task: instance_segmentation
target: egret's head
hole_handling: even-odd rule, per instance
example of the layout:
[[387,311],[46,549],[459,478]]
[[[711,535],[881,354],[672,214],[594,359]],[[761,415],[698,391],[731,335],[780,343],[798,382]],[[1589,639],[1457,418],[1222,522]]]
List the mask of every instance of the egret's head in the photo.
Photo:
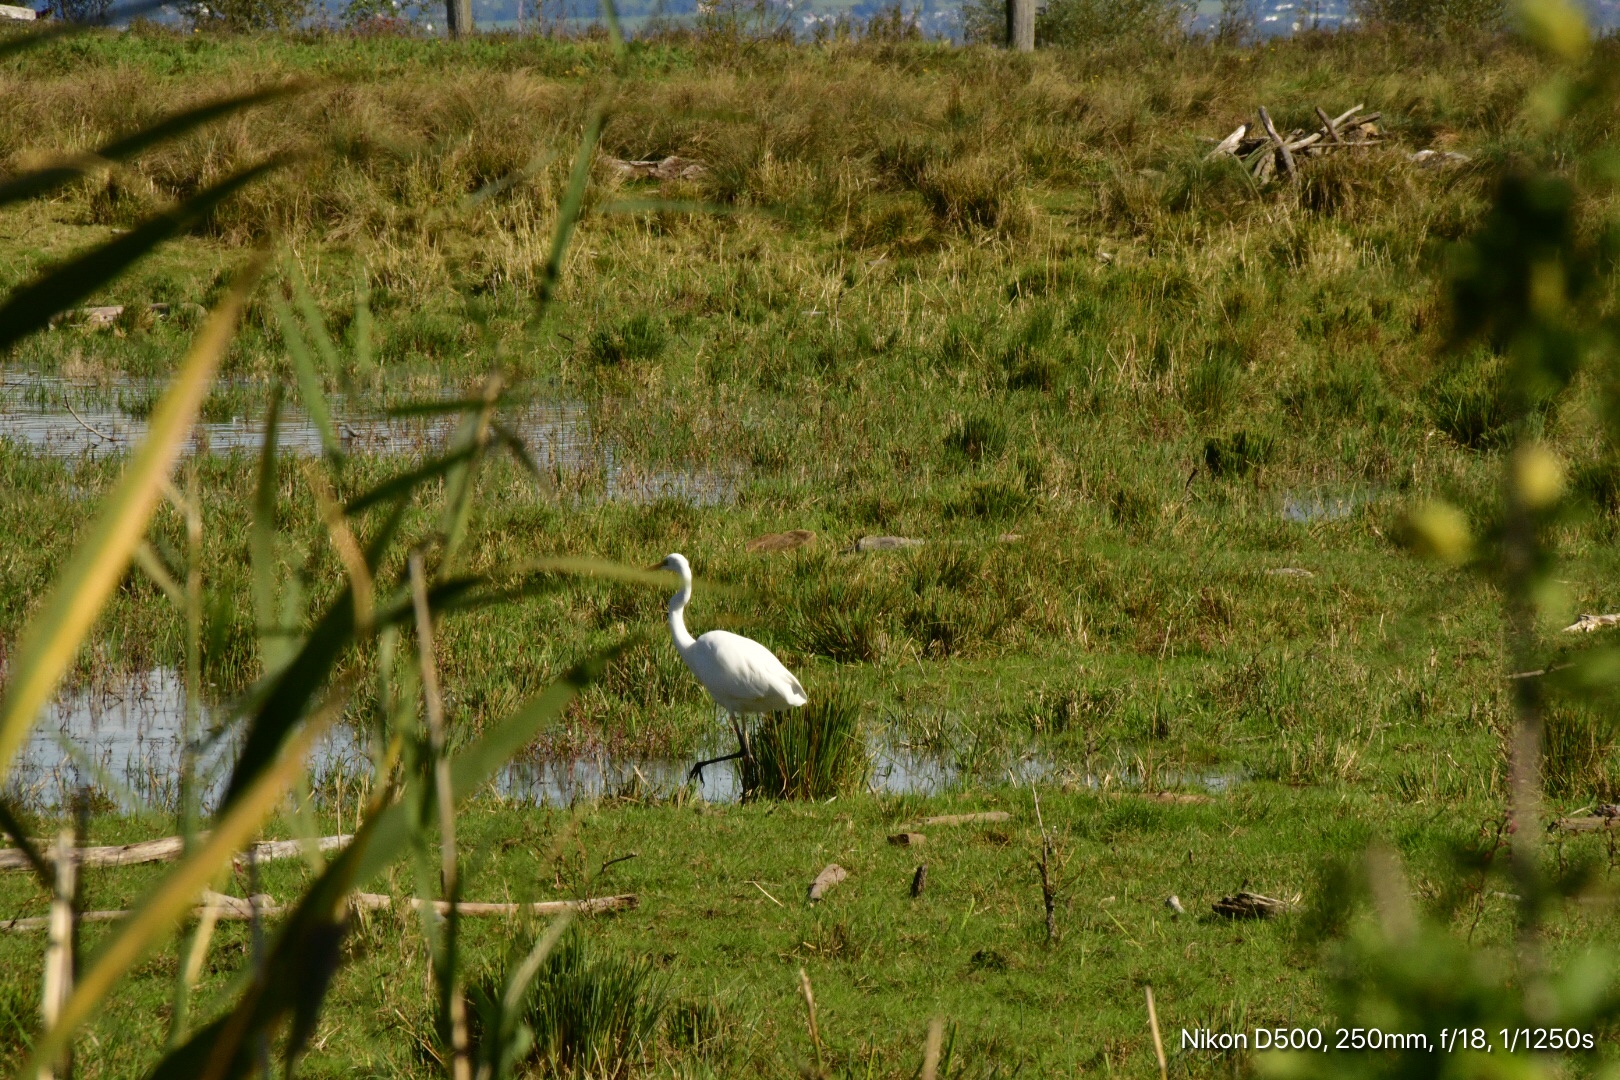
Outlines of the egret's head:
[[690,577],[691,573],[689,562],[681,553],[670,553],[655,569],[673,572],[684,579]]

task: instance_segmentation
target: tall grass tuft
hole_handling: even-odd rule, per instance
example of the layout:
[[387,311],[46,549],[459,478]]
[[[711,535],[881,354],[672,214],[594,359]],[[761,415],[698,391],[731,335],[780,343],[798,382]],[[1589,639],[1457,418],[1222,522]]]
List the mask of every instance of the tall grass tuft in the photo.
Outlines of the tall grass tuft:
[[[525,1060],[538,1066],[542,1075],[581,1077],[603,1080],[626,1075],[652,1045],[666,1010],[667,987],[649,959],[595,954],[584,933],[576,929],[569,931],[548,955],[522,1001],[520,1017],[530,1036]],[[485,979],[474,992],[474,998],[486,1002],[500,1001],[505,980]]]
[[1544,785],[1548,794],[1561,798],[1611,800],[1620,792],[1620,761],[1616,760],[1617,729],[1605,714],[1585,700],[1551,701],[1546,708],[1542,767]]
[[865,781],[870,765],[860,734],[860,709],[857,700],[836,691],[792,712],[765,715],[753,725],[749,738],[752,757],[743,759],[742,779],[745,796],[779,799],[822,799],[852,790]]

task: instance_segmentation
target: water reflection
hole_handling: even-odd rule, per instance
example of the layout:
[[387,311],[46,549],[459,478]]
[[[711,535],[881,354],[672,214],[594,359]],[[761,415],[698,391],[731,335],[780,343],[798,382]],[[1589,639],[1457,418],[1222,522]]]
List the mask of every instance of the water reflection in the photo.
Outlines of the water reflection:
[[[8,780],[8,795],[23,804],[46,808],[67,805],[82,787],[97,791],[126,808],[176,809],[186,694],[181,676],[161,667],[112,684],[63,692],[32,730]],[[1047,784],[1103,791],[1189,790],[1221,795],[1245,778],[1241,772],[1154,767],[1122,752],[1111,767],[1072,766],[1035,747],[980,760],[970,766],[936,745],[911,743],[900,730],[886,728],[867,735],[869,767],[866,786],[870,793],[936,795],[977,783]],[[566,758],[522,758],[505,764],[490,785],[496,797],[523,804],[561,807],[615,797],[661,800],[680,796],[715,803],[736,803],[742,796],[741,775],[734,761],[709,765],[698,780],[688,781],[689,760],[584,755]],[[372,767],[361,736],[341,724],[327,733],[312,750],[309,767],[313,787],[324,795],[362,789]],[[205,810],[217,807],[239,744],[234,734],[211,734],[224,715],[206,705],[198,710],[197,784]],[[726,752],[718,745],[700,749],[702,758]]]
[[[158,380],[121,377],[96,382],[16,372],[0,372],[0,438],[38,453],[64,459],[99,458],[130,453],[150,428],[147,415],[166,385]],[[584,403],[562,399],[537,399],[504,406],[499,414],[503,425],[520,439],[535,465],[550,476],[599,477],[604,498],[643,504],[671,498],[701,506],[725,503],[735,497],[736,479],[711,469],[674,470],[638,468],[619,448],[597,437]],[[380,457],[420,457],[445,450],[461,420],[460,414],[394,416],[339,393],[330,396],[334,434],[346,454]],[[193,428],[184,452],[205,454],[258,453],[268,433],[261,404],[222,419],[205,417]],[[306,411],[287,403],[279,417],[276,435],[277,449],[291,456],[316,456],[324,451],[320,428]],[[226,384],[226,396],[235,391],[245,400],[262,396],[262,387]]]

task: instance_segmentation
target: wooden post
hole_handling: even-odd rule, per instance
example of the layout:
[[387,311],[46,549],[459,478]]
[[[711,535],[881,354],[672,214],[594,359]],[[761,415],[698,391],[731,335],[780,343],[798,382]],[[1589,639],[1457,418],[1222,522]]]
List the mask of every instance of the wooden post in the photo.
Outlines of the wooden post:
[[1030,52],[1034,51],[1035,27],[1035,0],[1007,0],[1007,46],[1021,52]]
[[474,28],[471,5],[471,0],[446,0],[447,27],[450,38],[460,39],[470,35]]

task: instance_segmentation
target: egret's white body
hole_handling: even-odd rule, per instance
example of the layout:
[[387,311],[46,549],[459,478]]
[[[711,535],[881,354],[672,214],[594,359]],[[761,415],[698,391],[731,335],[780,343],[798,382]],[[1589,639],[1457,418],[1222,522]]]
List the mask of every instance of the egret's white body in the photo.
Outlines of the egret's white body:
[[750,638],[718,629],[694,638],[685,625],[684,611],[691,597],[693,579],[690,565],[684,556],[677,553],[667,556],[659,567],[679,575],[680,587],[668,602],[668,624],[676,651],[719,707],[731,715],[741,748],[739,756],[748,754],[748,746],[736,718],[743,715],[774,712],[802,706],[808,699],[799,681],[768,648]]

